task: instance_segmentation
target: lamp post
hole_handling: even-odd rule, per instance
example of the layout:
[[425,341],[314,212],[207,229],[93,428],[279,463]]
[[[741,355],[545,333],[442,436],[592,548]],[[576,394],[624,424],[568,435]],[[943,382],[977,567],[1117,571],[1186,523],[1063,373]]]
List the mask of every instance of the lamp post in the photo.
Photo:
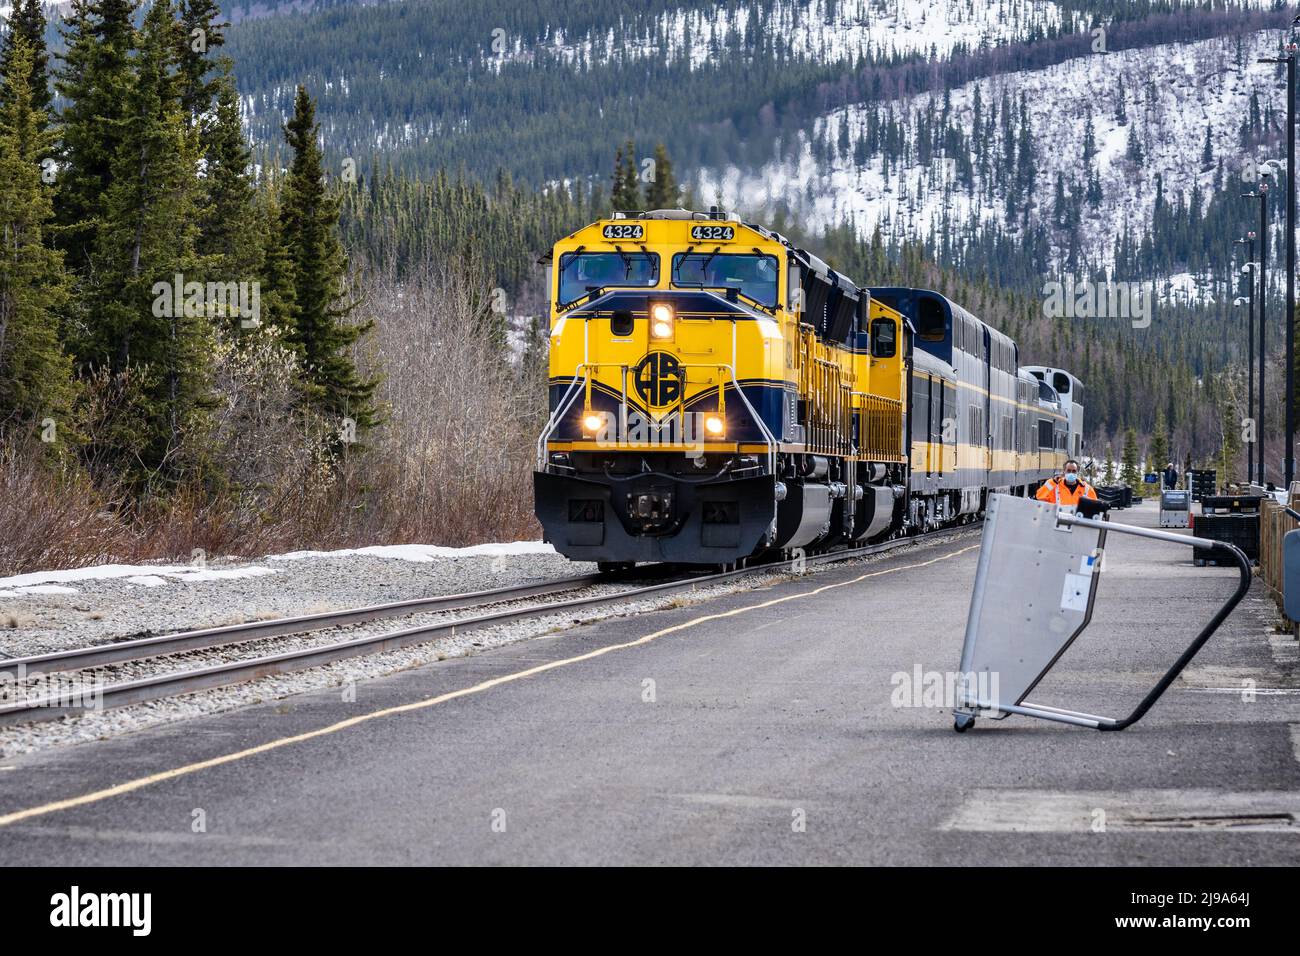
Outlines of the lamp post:
[[1261,484],[1265,484],[1264,433],[1266,415],[1264,399],[1265,392],[1266,344],[1266,265],[1268,244],[1267,171],[1261,170],[1260,183],[1255,191],[1243,194],[1243,198],[1259,199],[1260,228],[1259,232],[1260,252],[1258,263],[1251,263],[1256,267],[1259,292],[1258,297],[1259,348],[1259,375],[1256,407],[1258,416],[1255,426],[1256,448],[1256,473]]
[[[1294,223],[1295,203],[1295,149],[1297,45],[1296,28],[1300,21],[1298,16],[1293,19],[1282,57],[1272,58],[1261,58],[1261,62],[1285,63],[1287,79],[1286,161],[1287,183],[1285,218],[1287,263],[1284,361],[1285,375],[1284,487],[1288,489],[1294,478],[1295,385],[1294,376],[1295,292],[1294,281],[1296,252]],[[1261,382],[1263,377],[1264,354],[1261,350]],[[1267,235],[1262,238],[1266,246]]]
[[1254,248],[1256,233],[1250,230],[1245,238],[1234,240],[1235,244],[1244,244],[1247,248],[1247,262],[1242,267],[1241,272],[1246,277],[1247,297],[1238,296],[1234,301],[1234,305],[1246,304],[1248,309],[1248,332],[1247,336],[1248,354],[1248,385],[1247,389],[1248,411],[1248,418],[1252,424],[1251,441],[1247,443],[1247,456],[1248,482],[1253,483],[1255,467],[1255,451],[1254,444],[1257,436],[1254,431],[1255,417],[1254,400],[1254,292],[1253,271],[1255,267]]

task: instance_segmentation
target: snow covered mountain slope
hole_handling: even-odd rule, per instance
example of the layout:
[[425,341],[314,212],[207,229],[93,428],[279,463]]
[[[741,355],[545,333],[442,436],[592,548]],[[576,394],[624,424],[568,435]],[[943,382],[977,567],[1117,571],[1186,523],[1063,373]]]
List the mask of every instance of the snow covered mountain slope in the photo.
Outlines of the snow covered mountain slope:
[[[1046,0],[809,0],[744,0],[737,4],[702,10],[679,9],[661,14],[654,25],[638,33],[611,27],[599,35],[572,36],[560,25],[545,46],[570,64],[602,63],[616,57],[672,59],[688,57],[693,67],[708,61],[719,48],[754,48],[762,38],[780,38],[791,55],[827,62],[917,53],[939,57],[948,55],[960,44],[971,50],[1026,39],[1067,23],[1077,29],[1079,18],[1064,15],[1056,3]],[[536,53],[522,37],[507,46],[506,59],[531,57]]]
[[[976,90],[985,128],[992,110],[1018,110],[1023,95],[1034,143],[1031,218],[1040,220],[1052,214],[1058,175],[1069,191],[1086,189],[1085,141],[1090,113],[1096,152],[1091,160],[1101,186],[1101,202],[1086,208],[1081,224],[1086,246],[1104,252],[1125,223],[1138,230],[1149,226],[1160,174],[1166,199],[1199,185],[1208,192],[1218,176],[1238,175],[1249,152],[1241,147],[1241,128],[1256,93],[1257,103],[1280,108],[1283,91],[1275,66],[1256,62],[1260,56],[1277,55],[1281,31],[1266,31],[1237,39],[1232,37],[1087,56],[1042,70],[1007,74],[965,84],[951,92],[947,123],[968,133],[976,128]],[[878,225],[886,236],[936,236],[946,218],[957,224],[1005,220],[1006,185],[975,164],[966,183],[961,182],[957,159],[938,146],[927,163],[917,162],[919,136],[930,118],[942,122],[943,94],[928,94],[886,104],[847,107],[822,116],[798,146],[797,161],[775,160],[757,170],[703,169],[694,180],[700,195],[755,214],[785,208],[815,229],[853,220],[867,233]],[[904,147],[864,156],[860,144],[874,113],[876,124],[899,123]],[[1129,138],[1136,136],[1142,160],[1131,157]],[[1203,162],[1207,128],[1209,132],[1211,163]],[[1001,139],[984,145],[1000,154]],[[995,133],[1000,133],[1004,117],[998,116]]]

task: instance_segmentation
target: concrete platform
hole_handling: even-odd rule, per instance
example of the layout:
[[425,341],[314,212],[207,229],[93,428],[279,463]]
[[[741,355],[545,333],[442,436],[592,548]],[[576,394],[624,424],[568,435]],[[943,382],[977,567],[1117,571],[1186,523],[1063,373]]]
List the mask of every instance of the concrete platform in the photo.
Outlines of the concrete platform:
[[[1276,613],[1257,588],[1143,722],[1120,734],[1107,734],[1015,717],[955,735],[949,709],[903,691],[927,675],[957,670],[978,541],[972,534],[690,607],[606,623],[358,685],[355,703],[316,693],[128,737],[8,761],[0,773],[0,857],[8,864],[657,864],[1294,864],[1300,860],[1300,677],[1293,641],[1269,634]],[[1232,568],[1193,568],[1190,549],[1112,535],[1095,621],[1033,695],[1038,702],[1109,715],[1126,714],[1234,586]],[[1154,502],[1115,517],[1115,521],[1156,526]]]

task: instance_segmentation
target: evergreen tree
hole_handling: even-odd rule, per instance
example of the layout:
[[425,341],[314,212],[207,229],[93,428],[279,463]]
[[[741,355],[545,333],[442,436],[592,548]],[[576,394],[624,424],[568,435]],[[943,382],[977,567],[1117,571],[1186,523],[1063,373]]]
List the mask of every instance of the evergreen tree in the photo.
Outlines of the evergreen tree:
[[[347,350],[371,328],[369,324],[345,324],[345,320],[356,303],[345,303],[347,262],[338,234],[339,198],[326,187],[314,103],[304,87],[297,87],[293,116],[284,126],[285,137],[294,155],[285,184],[281,208],[282,239],[293,267],[294,311],[290,340],[300,356],[309,400],[334,421],[352,420],[357,431],[372,427],[379,419],[372,398],[378,382],[362,378]],[[351,434],[343,423],[344,435]]]
[[1137,129],[1137,124],[1135,123],[1129,127],[1126,152],[1126,158],[1136,166],[1141,166],[1144,161],[1144,155],[1141,142]]
[[660,143],[656,145],[654,156],[654,178],[647,191],[646,204],[648,209],[676,208],[680,202],[679,191],[675,181],[672,164],[664,145]]
[[[39,116],[41,124],[46,124],[52,114],[53,99],[48,76],[48,55],[45,38],[47,23],[40,0],[15,0],[8,24],[8,30],[0,44],[0,76],[10,76],[16,45],[21,42],[26,44],[29,63],[26,84],[29,93],[33,115]],[[0,103],[7,94],[12,96],[13,85],[9,85],[9,94],[0,87]]]
[[[260,272],[260,300],[261,322],[292,333],[296,312],[296,298],[294,265],[282,220],[281,203],[282,183],[278,177],[269,176],[256,197],[254,228],[254,241],[262,253]],[[278,160],[271,165],[279,167]]]
[[632,140],[628,140],[623,147],[617,151],[613,181],[612,204],[614,211],[638,211],[642,209],[642,204],[635,155],[635,147]]
[[1162,470],[1170,460],[1168,426],[1164,408],[1160,407],[1157,411],[1154,428],[1151,439],[1149,469]]
[[1201,155],[1201,170],[1207,171],[1213,168],[1215,163],[1212,139],[1212,130],[1207,122],[1205,138]]
[[1095,169],[1090,172],[1085,197],[1088,203],[1095,209],[1099,206],[1103,198],[1103,191],[1099,174]]
[[118,375],[134,369],[142,388],[139,406],[133,410],[139,435],[138,461],[122,465],[141,481],[159,474],[173,480],[195,462],[201,448],[201,416],[206,407],[211,338],[205,298],[186,288],[175,289],[178,274],[185,285],[201,280],[194,251],[199,187],[197,176],[198,144],[180,109],[172,0],[154,0],[140,29],[120,126],[109,135],[119,143],[112,167],[92,264],[91,314],[97,320],[92,332],[95,358]]
[[219,20],[222,12],[216,0],[179,0],[179,20],[177,33],[179,68],[181,76],[181,104],[183,112],[192,125],[199,125],[203,116],[211,109],[222,82],[221,78],[208,79],[208,75],[214,67],[212,52],[225,43],[224,29],[231,25]]
[[[67,299],[69,288],[60,253],[47,247],[43,240],[52,212],[49,187],[41,181],[40,157],[49,155],[53,138],[45,130],[46,120],[29,88],[34,58],[24,36],[15,34],[5,48],[4,98],[0,103],[0,269],[0,432],[37,427],[47,441],[66,437],[71,431],[69,412],[74,393],[70,359],[62,350],[58,335],[58,311]],[[54,422],[53,432],[41,425],[47,417]]]
[[206,160],[204,178],[206,201],[200,217],[200,234],[197,247],[199,254],[210,258],[208,271],[222,281],[255,281],[263,267],[264,236],[259,228],[255,205],[256,189],[252,179],[251,153],[245,141],[238,108],[238,97],[233,77],[224,72],[218,81],[219,90],[216,111],[209,126],[205,154]]
[[1086,168],[1090,168],[1097,151],[1091,103],[1086,108],[1086,118],[1083,142],[1083,159]]
[[111,180],[111,168],[118,151],[128,93],[131,87],[129,56],[134,38],[133,19],[139,0],[73,0],[61,31],[66,47],[55,84],[59,94],[68,101],[61,118],[61,150],[63,165],[59,177],[59,192],[56,210],[59,231],[55,238],[66,252],[69,268],[84,274],[96,245],[98,224]]
[[1119,482],[1135,490],[1141,489],[1142,481],[1142,475],[1139,470],[1139,456],[1136,432],[1133,426],[1129,426],[1125,430]]

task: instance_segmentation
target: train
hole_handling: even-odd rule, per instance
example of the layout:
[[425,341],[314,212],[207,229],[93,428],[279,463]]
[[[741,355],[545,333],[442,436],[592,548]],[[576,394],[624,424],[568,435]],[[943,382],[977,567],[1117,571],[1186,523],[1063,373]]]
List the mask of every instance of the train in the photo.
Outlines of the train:
[[976,520],[993,492],[1030,496],[1082,449],[1083,385],[1068,370],[1020,364],[1018,344],[937,291],[862,285],[772,229],[712,209],[706,213],[680,209],[616,212],[565,237],[543,258],[550,304],[548,418],[536,444],[535,511],[546,539],[561,554],[614,572],[646,561],[733,568],[766,553],[804,554],[857,542],[873,542]]

